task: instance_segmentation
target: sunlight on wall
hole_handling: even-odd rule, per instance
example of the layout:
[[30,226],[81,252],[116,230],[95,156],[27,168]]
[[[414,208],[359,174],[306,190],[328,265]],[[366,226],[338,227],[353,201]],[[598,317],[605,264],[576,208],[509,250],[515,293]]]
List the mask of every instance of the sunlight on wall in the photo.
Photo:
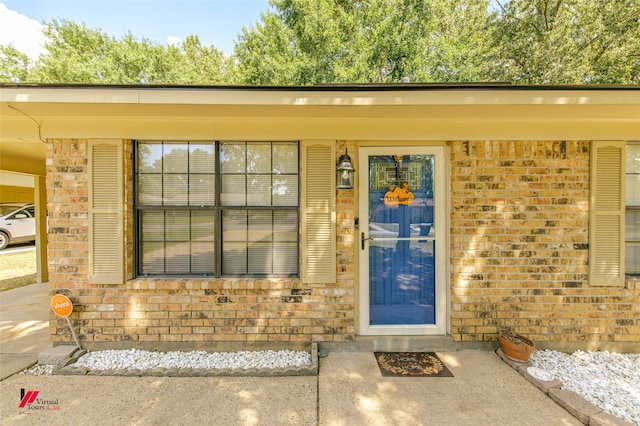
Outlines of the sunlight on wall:
[[129,312],[128,314],[128,318],[133,319],[142,319],[146,318],[146,315],[144,311],[144,307],[141,306],[138,298],[132,298],[130,304]]

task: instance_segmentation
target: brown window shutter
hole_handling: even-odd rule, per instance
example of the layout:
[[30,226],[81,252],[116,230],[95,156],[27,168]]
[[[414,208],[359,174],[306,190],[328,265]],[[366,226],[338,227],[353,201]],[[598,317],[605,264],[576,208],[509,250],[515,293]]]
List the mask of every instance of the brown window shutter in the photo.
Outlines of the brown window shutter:
[[306,283],[336,283],[336,241],[335,172],[335,141],[301,141],[301,181],[302,185],[301,196],[301,257],[302,261],[301,270],[301,280]]
[[590,221],[589,238],[589,283],[593,286],[624,286],[625,278],[624,268],[625,250],[625,221],[624,217],[625,209],[625,194],[624,190],[625,174],[625,141],[593,141],[591,147]]
[[93,284],[122,284],[124,280],[124,227],[123,154],[123,140],[89,140],[88,150],[89,172],[89,282]]

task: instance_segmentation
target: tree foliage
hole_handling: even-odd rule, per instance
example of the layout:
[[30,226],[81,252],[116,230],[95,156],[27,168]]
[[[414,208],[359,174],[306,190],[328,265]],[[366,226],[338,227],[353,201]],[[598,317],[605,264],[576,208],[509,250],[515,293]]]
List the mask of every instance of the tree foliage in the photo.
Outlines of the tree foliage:
[[513,0],[506,2],[499,1],[500,15],[495,22],[495,42],[499,47],[498,67],[495,75],[501,80],[530,84],[565,84],[588,83],[611,84],[640,84],[640,3],[636,0]]
[[130,33],[116,39],[99,30],[69,21],[53,21],[46,24],[46,51],[35,63],[11,46],[0,46],[0,81],[11,82],[200,85],[219,84],[292,85],[343,83],[439,82],[504,82],[518,84],[640,84],[640,2],[635,0],[271,0],[258,23],[240,30],[233,55],[227,56],[213,46],[204,46],[196,35],[191,35],[178,45],[168,46],[134,38]]
[[146,39],[139,40],[128,33],[120,39],[114,38],[99,30],[89,28],[84,24],[80,25],[70,21],[58,21],[54,20],[46,26],[45,34],[47,38],[46,49],[47,53],[41,56],[28,74],[32,81],[48,83],[91,83],[114,84],[174,84],[178,85],[201,84],[224,84],[233,76],[233,59],[226,56],[214,47],[203,46],[197,35],[189,35],[179,46],[165,46],[153,43]]
[[274,84],[285,84],[399,82],[406,78],[412,81],[470,81],[479,79],[489,69],[481,61],[490,51],[488,1],[478,0],[371,0],[367,1],[345,0],[271,0],[272,9],[262,14],[262,22],[251,28],[243,28],[235,50],[239,65],[239,79],[246,84]]
[[5,82],[17,82],[26,81],[29,75],[30,62],[28,56],[21,52],[11,45],[0,45],[0,81]]

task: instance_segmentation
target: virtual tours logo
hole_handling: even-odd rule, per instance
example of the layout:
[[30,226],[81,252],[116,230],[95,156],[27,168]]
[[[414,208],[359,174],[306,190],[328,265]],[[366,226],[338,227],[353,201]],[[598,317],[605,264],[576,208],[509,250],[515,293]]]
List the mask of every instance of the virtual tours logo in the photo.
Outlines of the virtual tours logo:
[[23,387],[20,392],[20,402],[18,407],[22,409],[33,410],[60,411],[60,406],[57,399],[52,400],[43,398],[40,391],[34,390],[25,391]]

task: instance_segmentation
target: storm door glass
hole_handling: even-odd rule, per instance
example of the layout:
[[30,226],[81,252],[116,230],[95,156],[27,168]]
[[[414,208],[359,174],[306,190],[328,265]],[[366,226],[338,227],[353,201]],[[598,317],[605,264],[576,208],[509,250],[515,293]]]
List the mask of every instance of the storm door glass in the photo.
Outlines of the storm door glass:
[[369,298],[369,320],[371,326],[392,325],[419,325],[436,324],[435,250],[434,215],[434,171],[435,159],[433,155],[375,155],[368,158],[368,204]]

